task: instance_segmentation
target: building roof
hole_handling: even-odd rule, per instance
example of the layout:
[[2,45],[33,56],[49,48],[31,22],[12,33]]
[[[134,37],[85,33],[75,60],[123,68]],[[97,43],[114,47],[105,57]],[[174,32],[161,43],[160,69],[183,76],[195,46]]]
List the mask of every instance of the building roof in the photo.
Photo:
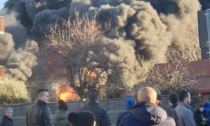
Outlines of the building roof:
[[[181,70],[186,68],[189,72],[188,71],[186,77],[193,77],[197,80],[194,87],[194,93],[209,93],[210,91],[210,60],[202,60],[198,61],[194,61],[187,63],[183,63]],[[174,71],[172,70],[177,68],[173,67],[177,64],[176,63],[170,64],[167,63],[163,64],[159,64],[155,65],[153,69],[157,69],[161,72],[165,71],[166,69],[171,69],[171,73],[172,72]]]

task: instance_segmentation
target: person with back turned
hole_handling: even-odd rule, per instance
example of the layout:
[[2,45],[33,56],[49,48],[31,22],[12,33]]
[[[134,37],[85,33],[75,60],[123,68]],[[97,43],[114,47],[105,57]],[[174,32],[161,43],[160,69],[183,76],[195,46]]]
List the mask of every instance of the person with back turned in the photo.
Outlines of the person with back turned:
[[137,100],[138,103],[132,109],[121,121],[119,126],[175,126],[175,122],[173,118],[167,116],[167,115],[166,111],[161,108],[162,107],[157,106],[158,102],[157,98],[157,94],[155,90],[153,88],[149,87],[143,87],[138,91]]
[[90,89],[88,92],[87,97],[88,95],[88,101],[86,105],[82,108],[81,108],[80,112],[85,111],[89,111],[93,113],[96,119],[96,122],[97,126],[111,126],[111,122],[109,117],[107,113],[104,109],[100,107],[98,101],[99,97],[99,93],[97,89],[93,88],[95,89]]

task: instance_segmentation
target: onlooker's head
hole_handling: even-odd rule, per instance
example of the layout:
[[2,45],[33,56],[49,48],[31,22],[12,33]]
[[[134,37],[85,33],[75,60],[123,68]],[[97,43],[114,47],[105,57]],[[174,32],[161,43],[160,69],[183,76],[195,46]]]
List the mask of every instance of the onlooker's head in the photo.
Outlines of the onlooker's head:
[[179,92],[178,97],[179,101],[185,103],[186,104],[190,104],[191,100],[191,96],[189,92],[184,90],[183,90]]
[[205,111],[207,112],[210,111],[210,102],[204,102],[203,106]]
[[137,95],[138,102],[145,102],[150,103],[157,104],[157,94],[155,90],[153,88],[149,87],[145,87],[141,88],[138,92],[138,97]]
[[99,94],[98,90],[94,88],[95,89],[90,89],[88,92],[87,96],[89,101],[91,102],[95,102],[98,101]]
[[37,92],[37,98],[40,100],[45,101],[43,102],[48,103],[50,98],[49,95],[49,91],[46,89],[39,89]]
[[132,97],[127,97],[125,100],[125,107],[128,111],[129,110],[136,104],[136,100]]
[[177,106],[178,102],[178,98],[177,94],[174,93],[170,95],[169,98],[169,102],[168,102],[171,107],[175,108]]
[[94,115],[90,112],[88,111],[83,111],[85,112],[81,112],[77,113],[73,112],[68,115],[68,119],[70,123],[71,122],[73,125],[74,126],[95,126],[96,124]]
[[3,110],[4,115],[10,118],[12,117],[13,113],[13,109],[10,107],[5,107]]
[[58,104],[59,102],[58,107],[58,109],[66,111],[68,110],[68,106],[63,100],[59,100]]
[[198,108],[199,111],[202,112],[204,111],[204,109],[203,105],[200,105]]

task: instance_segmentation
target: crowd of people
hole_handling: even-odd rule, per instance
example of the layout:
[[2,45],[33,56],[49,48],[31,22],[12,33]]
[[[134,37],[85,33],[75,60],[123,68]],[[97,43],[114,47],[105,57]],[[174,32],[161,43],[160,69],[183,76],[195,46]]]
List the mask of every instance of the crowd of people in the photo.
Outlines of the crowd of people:
[[[169,96],[168,102],[169,106],[163,105],[161,102],[161,92],[157,88],[147,87],[143,87],[138,91],[136,100],[132,97],[127,97],[125,100],[125,111],[121,113],[118,117],[116,122],[116,126],[210,126],[210,102],[206,102],[200,105],[194,113],[190,107],[191,97],[190,93],[184,90],[180,91],[178,95],[174,93]],[[99,94],[98,90],[94,89],[89,90],[88,95],[88,100],[87,104],[78,111],[74,112],[68,113],[68,106],[63,100],[59,100],[57,108],[59,109],[57,111],[51,119],[51,113],[48,105],[50,97],[48,89],[39,89],[37,92],[37,99],[36,103],[31,106],[26,113],[26,125],[29,126],[112,126],[110,118],[105,110],[99,106]],[[13,119],[12,121],[13,109],[10,107],[5,107],[3,110],[3,115],[0,126],[13,126]]]

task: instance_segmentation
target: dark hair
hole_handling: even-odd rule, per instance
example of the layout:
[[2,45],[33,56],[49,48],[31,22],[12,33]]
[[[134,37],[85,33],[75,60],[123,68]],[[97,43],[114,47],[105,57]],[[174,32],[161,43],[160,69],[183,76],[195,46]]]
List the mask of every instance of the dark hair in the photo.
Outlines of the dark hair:
[[176,105],[178,102],[178,98],[177,94],[174,93],[169,96],[169,101],[174,105]]
[[99,93],[97,89],[93,88],[95,89],[90,89],[88,92],[87,96],[90,102],[93,102],[98,100]]
[[90,112],[88,111],[83,111],[85,112],[81,112],[77,113],[73,112],[68,115],[68,119],[70,123],[71,122],[73,125],[74,126],[93,126],[95,119],[94,115]]
[[49,92],[49,90],[47,89],[38,89],[36,95],[37,96],[44,92]]
[[188,91],[184,90],[183,90],[179,92],[178,97],[179,101],[184,101],[185,98],[189,96]]
[[58,109],[66,111],[68,110],[68,106],[63,100],[59,100],[58,105]]

